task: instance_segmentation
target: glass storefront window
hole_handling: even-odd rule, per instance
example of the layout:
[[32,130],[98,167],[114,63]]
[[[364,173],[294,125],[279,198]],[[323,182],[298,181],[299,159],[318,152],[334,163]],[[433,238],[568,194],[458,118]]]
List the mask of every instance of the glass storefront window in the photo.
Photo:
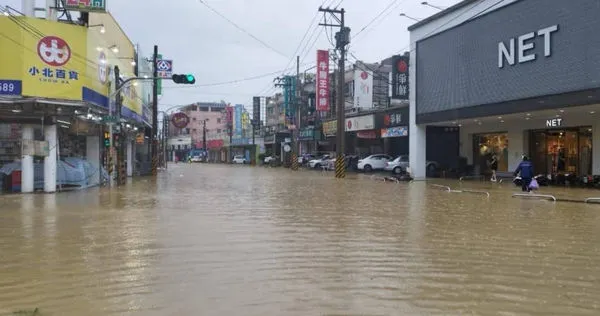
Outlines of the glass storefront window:
[[536,173],[553,175],[560,174],[576,174],[582,176],[591,174],[592,166],[592,129],[589,127],[549,130],[537,130],[531,132],[531,143],[530,141],[532,160]]
[[496,171],[504,172],[508,171],[508,135],[504,132],[498,133],[477,134],[473,136],[473,161],[476,173],[477,174],[483,174],[491,172],[488,161],[489,162],[494,154],[497,156],[498,162],[498,170]]

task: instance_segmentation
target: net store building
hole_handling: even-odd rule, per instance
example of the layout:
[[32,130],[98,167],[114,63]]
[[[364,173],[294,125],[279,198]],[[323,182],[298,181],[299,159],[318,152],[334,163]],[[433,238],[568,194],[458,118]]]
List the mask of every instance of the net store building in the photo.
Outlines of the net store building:
[[467,158],[469,164],[474,166],[475,172],[481,172],[487,168],[486,161],[493,153],[499,158],[499,171],[514,171],[524,153],[531,157],[537,174],[575,174],[579,176],[600,175],[600,37],[597,32],[600,28],[600,0],[565,1],[561,0],[466,0],[410,27],[411,46],[410,162],[415,179],[425,176],[426,146],[419,146],[426,142],[426,125],[458,126],[460,130],[460,144],[456,154]]

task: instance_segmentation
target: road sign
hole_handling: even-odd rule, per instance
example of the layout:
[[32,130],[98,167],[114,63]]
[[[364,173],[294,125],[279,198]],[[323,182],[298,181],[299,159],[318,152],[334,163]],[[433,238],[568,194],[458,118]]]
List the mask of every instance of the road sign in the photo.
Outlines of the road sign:
[[102,119],[103,122],[108,123],[113,123],[117,122],[117,117],[115,116],[104,116]]
[[[157,81],[157,85],[158,95],[162,95],[162,79],[158,79]],[[162,54],[158,54],[157,56],[157,60],[162,60],[163,57]]]
[[172,76],[173,66],[172,60],[168,60],[160,59],[161,60],[157,60],[157,65],[156,65],[158,73],[158,76],[162,78],[169,78]]

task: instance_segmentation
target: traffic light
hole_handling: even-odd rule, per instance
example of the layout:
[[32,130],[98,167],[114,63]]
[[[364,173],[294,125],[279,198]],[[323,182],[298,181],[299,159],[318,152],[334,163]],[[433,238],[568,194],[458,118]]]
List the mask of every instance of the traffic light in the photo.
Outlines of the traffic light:
[[172,77],[173,82],[177,84],[194,84],[196,81],[194,76],[190,74],[173,74]]
[[106,147],[110,147],[110,135],[108,131],[105,131],[104,134],[104,146]]

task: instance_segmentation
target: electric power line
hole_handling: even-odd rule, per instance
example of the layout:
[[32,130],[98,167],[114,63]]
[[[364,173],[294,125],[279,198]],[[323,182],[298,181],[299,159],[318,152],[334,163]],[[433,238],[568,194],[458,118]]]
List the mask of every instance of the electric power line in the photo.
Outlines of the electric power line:
[[249,36],[260,43],[265,47],[269,49],[278,54],[287,58],[287,55],[286,55],[281,52],[257,37],[231,20],[221,13],[207,4],[204,0],[198,0],[199,2],[205,6],[214,13],[224,19],[236,28]]

